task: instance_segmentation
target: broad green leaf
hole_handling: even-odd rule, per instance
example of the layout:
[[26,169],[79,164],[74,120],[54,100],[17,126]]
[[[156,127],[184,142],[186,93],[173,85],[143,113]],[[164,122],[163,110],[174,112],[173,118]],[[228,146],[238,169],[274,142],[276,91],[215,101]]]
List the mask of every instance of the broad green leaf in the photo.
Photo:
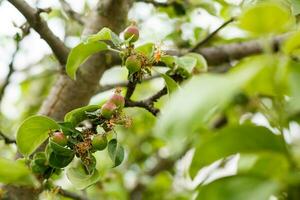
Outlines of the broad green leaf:
[[241,154],[238,163],[238,174],[246,174],[255,176],[259,176],[269,178],[281,179],[285,178],[288,174],[289,170],[289,162],[284,154],[277,153],[271,152],[263,152],[265,153],[249,154]]
[[241,125],[239,126],[234,126],[225,128],[220,131],[210,138],[205,141],[201,141],[196,147],[196,149],[192,163],[191,168],[191,175],[194,176],[197,172],[202,167],[210,164],[222,158],[239,153],[252,153],[270,151],[268,152],[286,153],[285,145],[283,141],[280,136],[273,134],[268,128],[251,125]]
[[177,60],[178,69],[184,74],[181,74],[187,77],[191,75],[198,62],[197,59],[191,56],[182,56],[184,57],[179,57]]
[[[218,109],[222,109],[232,97],[237,92],[252,79],[264,67],[259,65],[252,65],[253,63],[251,60],[241,65],[237,69],[226,75],[218,75],[206,74],[194,77],[181,87],[182,89],[177,91],[171,95],[170,101],[163,107],[161,117],[160,115],[155,128],[155,132],[158,137],[163,138],[170,144],[176,146],[179,151],[181,149],[177,147],[183,146],[183,142],[197,129],[203,126],[206,126],[208,121]],[[178,146],[177,142],[180,142],[181,146]],[[256,60],[261,58],[252,58]]]
[[163,77],[163,78],[166,84],[169,94],[174,92],[175,91],[180,88],[178,84],[177,85],[176,81],[167,75],[162,73],[159,74]]
[[300,14],[300,1],[298,0],[290,0],[292,4],[293,14],[296,15]]
[[152,58],[154,53],[155,47],[156,46],[152,43],[148,43],[144,44],[135,48],[135,51],[140,53],[144,55],[149,58]]
[[100,108],[101,108],[101,105],[89,105],[87,106],[75,109],[69,112],[65,115],[64,120],[66,122],[68,122],[72,123],[73,126],[75,126],[79,123],[86,119],[86,112],[91,112],[95,111]]
[[74,154],[74,153],[71,149],[64,147],[63,147],[60,145],[51,140],[49,140],[49,144],[51,148],[56,154],[69,157],[69,156],[73,156]]
[[34,152],[48,137],[50,132],[59,129],[59,125],[53,120],[47,117],[43,116],[33,116],[31,117],[26,119],[20,126],[17,132],[16,142],[19,150],[23,155],[28,156]]
[[121,164],[124,159],[124,148],[118,143],[116,139],[113,139],[109,141],[108,146],[108,152],[111,159],[114,163],[114,166],[112,167],[115,167]]
[[261,34],[276,33],[286,31],[289,26],[293,24],[294,20],[290,10],[287,7],[275,2],[262,2],[248,8],[243,12],[239,19],[240,24],[241,28],[249,31],[255,34]]
[[119,46],[121,45],[123,41],[113,32],[108,28],[104,27],[104,28],[100,30],[97,34],[92,35],[88,37],[87,42],[88,43],[99,41],[112,41],[115,46]]
[[100,178],[99,174],[97,170],[93,170],[95,171],[90,175],[87,175],[82,167],[77,167],[75,168],[69,168],[67,171],[67,176],[69,180],[74,186],[75,188],[80,190],[84,189],[93,184],[97,182]]
[[38,183],[34,176],[33,176],[28,168],[25,163],[20,160],[18,161],[14,161],[3,158],[0,158],[0,183],[9,184],[20,185],[37,186]]
[[58,168],[63,168],[69,165],[72,161],[74,157],[74,154],[69,156],[65,156],[57,154],[54,151],[50,153],[48,157],[48,163],[51,167]]
[[220,179],[208,184],[201,187],[198,191],[198,195],[197,200],[269,200],[271,196],[275,194],[280,188],[279,184],[276,182],[256,177],[248,176],[231,176],[233,177],[228,177]]
[[178,58],[174,56],[164,55],[161,57],[161,62],[163,62],[166,66],[170,68],[174,68],[176,64]]
[[290,94],[290,98],[288,102],[287,103],[287,110],[289,115],[294,115],[299,113],[300,109],[300,70],[300,66],[299,62],[291,62],[290,67],[289,66],[290,71],[288,79],[289,89]]
[[300,42],[300,31],[296,32],[289,36],[288,39],[286,39],[282,45],[282,49],[284,53],[295,56],[299,56]]
[[103,42],[90,42],[88,43],[81,43],[74,47],[69,54],[66,66],[66,71],[69,76],[73,79],[77,78],[76,77],[76,72],[80,65],[86,61],[89,56],[98,52],[107,50],[108,48],[107,44]]
[[188,53],[186,56],[195,58],[196,60],[195,70],[197,70],[199,72],[206,72],[208,68],[208,66],[207,62],[203,56],[199,54],[195,53]]

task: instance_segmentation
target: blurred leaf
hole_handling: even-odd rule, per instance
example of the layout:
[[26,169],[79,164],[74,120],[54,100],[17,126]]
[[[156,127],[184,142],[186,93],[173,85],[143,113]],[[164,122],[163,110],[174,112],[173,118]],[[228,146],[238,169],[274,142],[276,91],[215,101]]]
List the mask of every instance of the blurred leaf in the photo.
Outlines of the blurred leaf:
[[112,41],[114,45],[120,47],[123,42],[117,35],[108,28],[104,27],[104,28],[100,30],[97,34],[92,35],[88,37],[87,42],[88,43],[99,41]]
[[[253,66],[251,62],[246,62],[237,69],[226,75],[217,75],[207,74],[195,77],[194,77],[183,85],[181,90],[178,91],[171,95],[170,101],[166,103],[158,120],[155,129],[156,136],[165,139],[165,141],[178,147],[179,140],[183,147],[183,142],[198,128],[207,125],[206,123],[218,109],[222,109],[236,92],[253,78],[264,66]],[[255,60],[260,58],[252,58]],[[180,148],[176,149],[180,151]]]
[[293,12],[294,15],[296,15],[300,14],[300,1],[298,0],[290,0],[292,4]]
[[147,43],[145,44],[144,44],[135,48],[135,51],[142,54],[148,58],[152,58],[154,53],[155,47],[156,46],[152,43]]
[[275,194],[279,189],[279,184],[275,182],[256,177],[246,176],[231,176],[233,177],[228,177],[217,180],[207,185],[202,186],[198,191],[199,192],[197,200],[253,200],[269,200],[271,195]]
[[289,89],[290,94],[290,98],[288,102],[287,103],[287,110],[289,115],[291,115],[298,114],[300,110],[300,68],[300,63],[292,61],[290,64],[290,68],[289,66],[290,71],[288,79]]
[[165,81],[169,94],[174,92],[175,91],[180,88],[179,86],[174,79],[173,79],[167,75],[162,73],[159,74],[163,77],[163,78]]
[[208,66],[207,62],[203,56],[199,54],[195,53],[189,53],[185,55],[188,56],[195,58],[197,62],[196,61],[195,69],[200,72],[206,72],[208,68]]
[[181,69],[181,71],[183,74],[183,75],[187,77],[191,75],[193,71],[193,70],[196,66],[198,61],[197,60],[197,59],[191,56],[183,56],[177,59],[178,70],[179,69]]
[[161,62],[163,62],[166,66],[170,68],[174,68],[174,67],[176,63],[177,57],[167,55],[163,55],[161,58]]
[[21,161],[14,161],[3,158],[0,158],[0,182],[6,184],[20,185],[37,186],[38,183],[34,176],[33,176],[28,168],[25,163],[20,160]]
[[113,139],[109,141],[108,146],[108,152],[111,159],[114,163],[114,166],[112,167],[116,167],[121,164],[124,159],[124,148],[119,144],[118,143],[116,139]]
[[102,42],[90,42],[88,43],[81,43],[74,47],[69,54],[66,66],[66,71],[69,76],[73,79],[77,78],[76,77],[76,72],[80,65],[86,61],[89,56],[91,56],[91,55],[101,51],[108,50],[108,47],[106,43]]
[[33,116],[31,117],[26,119],[20,126],[17,132],[16,142],[19,150],[23,155],[28,156],[36,150],[48,137],[50,132],[59,129],[59,125],[53,120],[47,117],[43,116]]
[[69,112],[65,115],[64,120],[66,122],[68,122],[72,123],[73,126],[75,126],[79,123],[86,119],[86,112],[91,112],[95,111],[100,108],[101,108],[101,105],[90,105],[75,109]]
[[82,167],[75,167],[77,168],[72,167],[74,168],[69,168],[67,171],[67,176],[69,180],[73,185],[75,188],[80,190],[84,189],[93,184],[97,182],[100,178],[99,174],[97,170],[93,170],[95,171],[90,175],[87,175]]
[[[294,33],[289,36],[288,39],[286,39],[282,45],[282,48],[283,52],[289,55],[299,56],[299,52],[299,51],[297,52],[296,50],[299,50],[300,47],[300,31],[298,31]],[[298,53],[298,54],[294,55],[294,53]]]
[[278,153],[270,152],[263,152],[265,153],[249,154],[241,154],[238,163],[238,174],[246,174],[255,176],[259,176],[269,178],[281,179],[285,178],[288,174],[289,170],[289,162],[285,156],[286,155]]
[[215,135],[211,138],[201,142],[196,146],[196,150],[194,156],[191,167],[191,175],[194,176],[202,167],[210,164],[220,159],[234,154],[241,153],[252,153],[268,151],[273,152],[283,153],[287,153],[284,142],[279,136],[272,133],[268,128],[251,125],[241,125],[239,126],[233,126],[225,128],[220,131]]
[[286,7],[278,3],[272,2],[262,2],[248,8],[243,12],[239,19],[240,24],[241,28],[249,31],[255,34],[261,34],[276,33],[281,32],[287,30],[288,27],[294,23],[294,19],[292,15],[290,10]]

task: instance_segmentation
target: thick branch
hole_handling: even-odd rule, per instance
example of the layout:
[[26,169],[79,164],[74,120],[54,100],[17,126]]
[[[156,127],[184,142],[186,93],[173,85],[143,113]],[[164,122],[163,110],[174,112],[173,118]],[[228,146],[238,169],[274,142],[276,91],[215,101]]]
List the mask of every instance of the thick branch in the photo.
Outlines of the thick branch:
[[16,7],[22,14],[26,19],[32,28],[39,33],[39,34],[48,44],[61,65],[65,65],[68,57],[69,50],[60,39],[56,36],[54,34],[49,28],[47,24],[39,15],[40,12],[37,10],[28,5],[25,1],[21,0],[7,0]]

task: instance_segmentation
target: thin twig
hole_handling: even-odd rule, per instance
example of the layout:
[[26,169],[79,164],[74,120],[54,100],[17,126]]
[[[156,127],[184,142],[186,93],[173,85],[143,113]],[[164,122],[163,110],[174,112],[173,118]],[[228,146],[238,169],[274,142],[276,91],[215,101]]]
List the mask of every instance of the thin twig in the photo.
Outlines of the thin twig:
[[22,0],[8,0],[11,4],[15,6],[23,15],[32,28],[39,33],[39,34],[48,44],[61,65],[64,66],[66,63],[69,52],[69,50],[61,40],[51,31],[46,22],[46,21],[41,18],[39,14],[43,10],[39,9],[35,9],[30,6],[26,1]]
[[154,107],[154,102],[155,102],[161,97],[166,94],[167,94],[167,88],[165,87],[159,91],[155,94],[147,99],[139,101],[133,101],[129,99],[126,99],[125,102],[125,106],[128,107],[139,107],[144,108],[154,115],[155,117],[160,111],[160,110]]
[[232,18],[226,21],[219,27],[214,31],[211,33],[205,38],[197,44],[190,50],[191,52],[194,51],[203,46],[208,42],[220,31],[229,24],[233,22],[235,19],[236,18]]
[[1,130],[0,132],[0,137],[4,140],[5,144],[14,144],[17,142],[15,140],[11,139],[5,135]]
[[152,0],[136,0],[136,2],[139,2],[150,3],[155,6],[160,7],[167,7],[172,5],[172,3],[164,2],[159,2]]
[[126,100],[129,100],[131,97],[136,87],[137,83],[136,81],[129,81],[127,85],[127,89],[125,97]]
[[58,193],[63,196],[76,200],[88,200],[88,198],[82,195],[77,194],[63,189],[61,188],[59,188]]
[[11,61],[8,66],[9,70],[7,75],[1,88],[0,89],[0,105],[1,103],[1,102],[3,98],[6,88],[9,84],[10,80],[11,77],[14,72],[14,61],[18,51],[19,51],[20,43],[21,40],[20,39],[16,39],[16,48],[13,54],[12,55]]
[[84,25],[84,21],[81,15],[73,10],[70,5],[69,3],[64,0],[60,0],[60,3],[62,8],[67,15],[72,19],[82,25]]

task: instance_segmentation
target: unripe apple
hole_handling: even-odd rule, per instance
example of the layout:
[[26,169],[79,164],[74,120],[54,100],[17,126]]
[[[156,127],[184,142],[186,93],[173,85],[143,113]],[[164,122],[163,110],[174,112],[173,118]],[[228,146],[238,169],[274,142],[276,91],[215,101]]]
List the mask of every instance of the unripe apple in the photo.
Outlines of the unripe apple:
[[123,96],[118,93],[116,93],[110,98],[110,102],[114,103],[118,108],[123,108],[125,104],[125,101]]
[[139,58],[135,55],[133,55],[129,56],[126,60],[125,65],[128,70],[131,74],[136,72],[140,70],[142,65],[142,64]]
[[63,133],[64,132],[57,131],[56,133],[55,131],[51,137],[51,140],[56,143],[60,145],[61,146],[66,146],[68,141],[67,138]]
[[109,119],[111,118],[117,108],[117,106],[112,102],[109,101],[105,103],[101,108],[101,113],[104,118]]
[[99,135],[95,135],[92,140],[92,144],[93,148],[99,151],[100,151],[106,148],[107,144],[107,140],[106,136],[102,134],[97,134]]
[[139,30],[136,26],[132,25],[131,25],[125,29],[124,34],[124,39],[127,40],[131,38],[130,42],[134,42],[138,40],[139,38]]

